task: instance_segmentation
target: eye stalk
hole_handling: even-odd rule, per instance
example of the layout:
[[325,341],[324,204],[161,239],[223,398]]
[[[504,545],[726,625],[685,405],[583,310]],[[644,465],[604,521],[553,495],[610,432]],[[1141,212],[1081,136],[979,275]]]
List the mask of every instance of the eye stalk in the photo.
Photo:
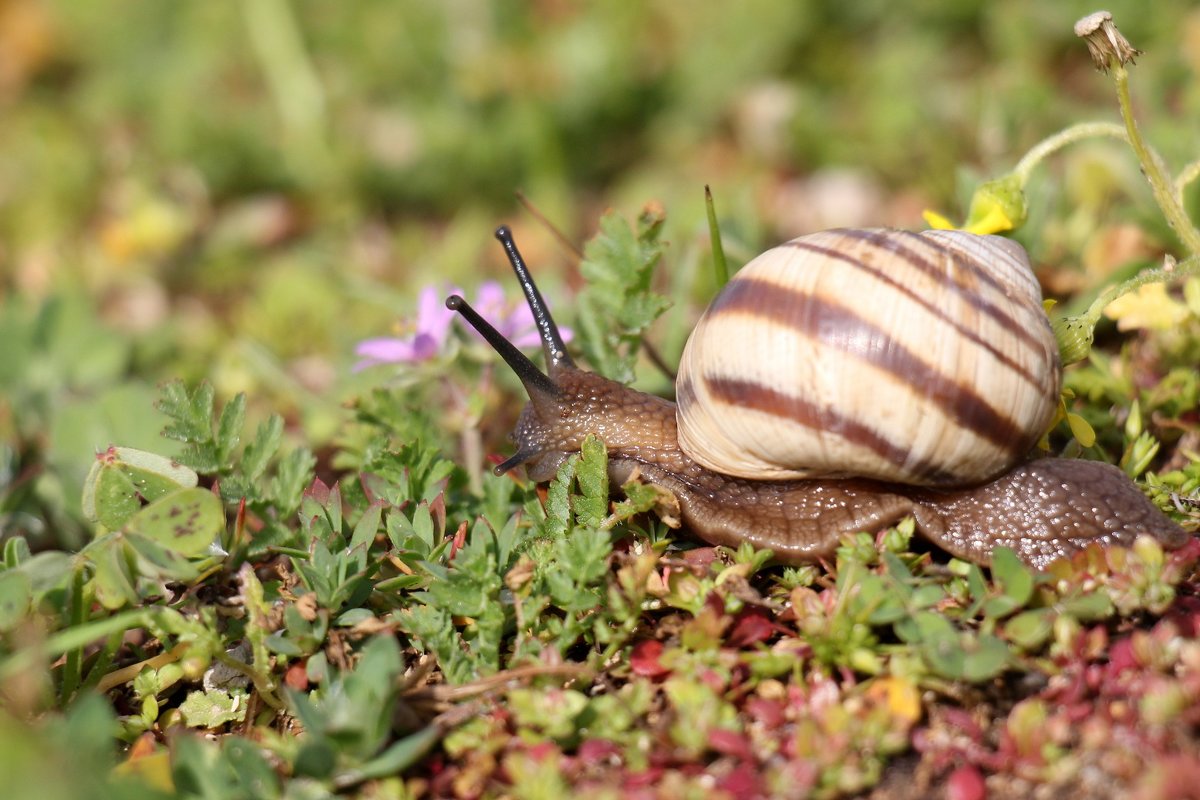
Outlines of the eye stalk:
[[446,307],[460,314],[492,347],[514,371],[532,398],[536,394],[557,397],[560,392],[557,386],[527,357],[475,311],[465,299],[458,295],[450,295],[445,302]]
[[498,476],[517,466],[545,460],[539,417],[545,415],[548,420],[560,417],[560,402],[565,394],[555,381],[566,371],[574,370],[574,363],[566,351],[562,337],[523,259],[507,226],[501,226],[494,234],[504,247],[511,265],[520,283],[539,332],[549,374],[544,373],[527,357],[501,334],[460,296],[451,294],[445,301],[447,308],[457,312],[482,336],[510,367],[521,381],[530,398],[530,403],[523,413],[512,438],[518,443],[518,452],[492,470]]
[[573,361],[567,353],[562,337],[517,247],[511,231],[507,226],[500,226],[495,232],[495,238],[502,244],[523,291],[542,340],[548,370],[552,376],[560,367],[575,367]]

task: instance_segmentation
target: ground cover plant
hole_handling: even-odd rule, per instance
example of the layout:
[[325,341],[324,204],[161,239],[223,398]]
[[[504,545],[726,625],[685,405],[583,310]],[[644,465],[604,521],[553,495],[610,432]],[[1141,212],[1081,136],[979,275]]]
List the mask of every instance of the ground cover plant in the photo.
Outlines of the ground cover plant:
[[[486,469],[506,456],[520,390],[479,337],[454,325],[443,298],[469,279],[471,303],[519,347],[538,346],[531,317],[506,283],[432,269],[404,295],[396,331],[371,311],[336,348],[348,394],[334,396],[327,377],[294,340],[342,337],[328,274],[310,268],[344,247],[368,263],[387,215],[429,214],[478,194],[507,194],[516,178],[486,145],[450,137],[396,184],[346,162],[363,157],[325,138],[315,63],[306,56],[291,5],[261,1],[244,11],[267,82],[276,84],[289,171],[255,155],[255,138],[233,127],[210,139],[172,129],[167,116],[143,120],[158,147],[204,164],[205,189],[185,169],[155,185],[134,168],[102,202],[74,273],[128,318],[151,314],[155,336],[110,327],[80,293],[58,291],[32,303],[47,255],[31,245],[32,206],[6,223],[13,274],[5,283],[0,520],[0,771],[9,797],[776,797],[1026,797],[1037,791],[1085,796],[1185,797],[1200,778],[1200,543],[1165,552],[1154,541],[1083,553],[1036,573],[1002,549],[987,570],[921,546],[908,520],[878,536],[847,536],[834,558],[800,568],[772,566],[769,551],[701,547],[660,521],[669,499],[644,487],[612,501],[601,440],[591,439],[544,485]],[[1106,75],[1080,70],[1109,100],[1111,122],[1073,120],[970,187],[962,218],[927,211],[929,225],[1022,236],[1040,265],[1077,245],[1102,208],[1122,211],[1078,259],[1094,271],[1041,270],[1067,370],[1060,416],[1042,444],[1052,452],[1117,462],[1168,513],[1194,531],[1200,515],[1200,244],[1194,203],[1199,161],[1172,170],[1136,122],[1133,51],[1107,19],[1093,19],[1062,60],[1088,65],[1088,49]],[[550,289],[574,297],[568,344],[596,372],[663,392],[689,320],[685,312],[753,252],[755,221],[723,211],[739,202],[717,188],[708,214],[697,200],[580,209],[590,236],[558,231],[539,191],[523,220],[579,263],[576,277]],[[630,154],[598,147],[579,121],[557,131],[561,159],[518,174],[569,174],[600,191]],[[179,320],[164,319],[150,274],[159,268],[169,283],[203,282],[207,299],[233,307],[248,331],[234,358],[218,356],[215,316],[178,302]],[[25,104],[17,125],[44,126],[66,179],[42,203],[56,207],[88,182],[90,170],[57,122]],[[250,252],[265,259],[254,294],[269,311],[238,307],[235,270]],[[642,112],[593,93],[579,119],[621,128]],[[442,189],[438,172],[463,158],[479,183]],[[1052,165],[1097,142],[1112,143],[1063,179]],[[1054,220],[1053,182],[1092,202]],[[12,3],[26,31],[53,24],[40,3]],[[814,162],[833,137],[809,133],[804,124],[790,136]],[[522,140],[532,128],[493,110],[496,136]],[[639,20],[581,15],[619,40]],[[617,87],[642,86],[648,106],[665,88],[610,70]],[[866,144],[884,170],[904,159],[879,137]],[[115,284],[87,271],[105,258],[128,266]],[[350,226],[354,203],[388,209],[368,224]],[[456,219],[487,236],[495,221],[479,210]],[[49,59],[47,91],[79,66]],[[65,452],[99,428],[106,443],[77,447],[75,474]],[[218,25],[224,12],[190,9],[195,26]],[[43,222],[51,236],[69,238],[66,217]],[[828,36],[855,28],[827,10]],[[364,280],[351,293],[364,308],[375,286]],[[413,91],[437,94],[433,77]]]

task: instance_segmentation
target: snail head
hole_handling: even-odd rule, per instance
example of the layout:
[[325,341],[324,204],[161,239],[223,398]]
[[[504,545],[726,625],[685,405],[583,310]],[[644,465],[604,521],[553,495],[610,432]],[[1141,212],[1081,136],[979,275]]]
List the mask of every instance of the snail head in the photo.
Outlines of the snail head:
[[[524,464],[531,479],[541,481],[552,478],[563,461],[572,453],[578,451],[585,434],[598,431],[596,424],[589,424],[595,410],[609,408],[602,398],[614,391],[627,391],[623,386],[577,368],[566,351],[563,339],[507,227],[502,225],[494,234],[502,244],[523,291],[541,337],[547,372],[543,373],[534,363],[484,319],[461,296],[452,295],[446,299],[446,306],[460,314],[491,346],[515,372],[530,398],[510,436],[518,448],[513,455],[492,470],[499,475]],[[600,423],[599,429],[610,427]]]

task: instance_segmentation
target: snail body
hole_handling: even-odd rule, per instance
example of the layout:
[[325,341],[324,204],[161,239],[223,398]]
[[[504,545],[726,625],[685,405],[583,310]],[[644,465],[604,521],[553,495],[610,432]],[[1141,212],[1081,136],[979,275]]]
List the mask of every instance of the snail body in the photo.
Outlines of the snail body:
[[506,227],[498,231],[542,335],[548,373],[543,373],[456,295],[446,301],[482,334],[516,372],[531,397],[512,435],[518,449],[496,472],[524,464],[532,480],[548,480],[591,433],[608,447],[610,480],[618,486],[637,476],[676,495],[684,527],[710,544],[771,548],[780,562],[799,563],[830,555],[846,533],[879,531],[910,515],[923,535],[956,556],[987,564],[995,546],[1009,546],[1036,568],[1097,542],[1127,544],[1149,533],[1169,548],[1181,546],[1189,536],[1149,501],[1120,469],[1102,463],[1056,458],[1025,459],[1048,424],[1057,402],[1061,370],[1055,345],[1024,250],[1011,241],[954,231],[919,234],[885,230],[839,230],[804,236],[765,253],[747,265],[713,301],[686,345],[677,386],[678,405],[575,367]]

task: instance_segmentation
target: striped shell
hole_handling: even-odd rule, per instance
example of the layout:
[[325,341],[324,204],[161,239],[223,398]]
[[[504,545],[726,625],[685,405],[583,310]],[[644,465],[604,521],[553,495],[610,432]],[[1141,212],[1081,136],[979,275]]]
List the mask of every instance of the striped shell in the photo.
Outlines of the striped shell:
[[725,474],[750,478],[859,476],[914,485],[949,486],[976,484],[1002,473],[1024,457],[1047,427],[1058,402],[1060,379],[1059,351],[1042,306],[1040,291],[1023,248],[1011,240],[956,231],[911,232],[873,229],[827,231],[798,238],[754,258],[718,295],[698,323],[685,348],[677,382],[679,438],[683,450],[706,467]]

